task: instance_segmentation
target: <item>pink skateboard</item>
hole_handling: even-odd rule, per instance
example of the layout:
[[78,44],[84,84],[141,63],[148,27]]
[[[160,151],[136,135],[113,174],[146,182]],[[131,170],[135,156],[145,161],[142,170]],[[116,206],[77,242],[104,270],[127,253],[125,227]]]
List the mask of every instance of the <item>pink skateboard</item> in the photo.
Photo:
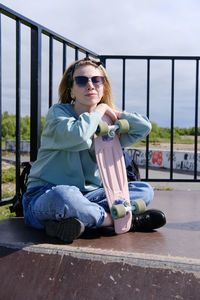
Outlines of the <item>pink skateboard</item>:
[[98,166],[101,177],[105,191],[109,207],[111,211],[111,214],[114,220],[114,226],[116,234],[121,234],[126,232],[130,230],[131,225],[132,221],[132,211],[138,213],[145,210],[146,206],[143,200],[137,200],[130,203],[127,176],[125,163],[121,145],[119,141],[119,136],[116,132],[122,134],[129,131],[129,124],[127,120],[123,120],[117,121],[113,126],[109,116],[103,116],[102,121],[99,125],[94,139],[96,156]]

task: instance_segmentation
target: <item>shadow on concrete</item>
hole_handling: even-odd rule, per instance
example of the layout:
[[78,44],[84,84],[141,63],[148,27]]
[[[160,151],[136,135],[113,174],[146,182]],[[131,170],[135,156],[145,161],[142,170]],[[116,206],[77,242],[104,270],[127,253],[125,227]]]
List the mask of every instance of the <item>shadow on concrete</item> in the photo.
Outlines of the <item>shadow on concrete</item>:
[[173,223],[169,223],[165,225],[167,227],[165,228],[174,229],[190,231],[200,231],[200,221],[194,221],[192,222]]

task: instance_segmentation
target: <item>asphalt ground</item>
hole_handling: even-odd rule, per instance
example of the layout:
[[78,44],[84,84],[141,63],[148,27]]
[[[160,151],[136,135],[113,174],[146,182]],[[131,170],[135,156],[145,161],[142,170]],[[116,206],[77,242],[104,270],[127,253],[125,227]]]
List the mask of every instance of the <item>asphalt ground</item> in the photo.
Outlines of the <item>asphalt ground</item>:
[[[175,190],[196,191],[200,191],[200,182],[187,182],[187,180],[191,180],[194,179],[194,174],[190,172],[186,172],[182,171],[176,172],[173,173],[173,179],[178,180],[178,179],[185,180],[184,182],[175,182],[161,181],[163,182],[152,181],[154,179],[160,180],[158,179],[166,180],[164,179],[169,180],[170,176],[170,170],[168,170],[160,168],[155,168],[153,169],[149,169],[149,171],[148,178],[152,180],[149,182],[156,190]],[[139,167],[141,178],[142,179],[146,177],[146,170],[147,169]],[[197,179],[200,180],[200,174],[198,174]]]

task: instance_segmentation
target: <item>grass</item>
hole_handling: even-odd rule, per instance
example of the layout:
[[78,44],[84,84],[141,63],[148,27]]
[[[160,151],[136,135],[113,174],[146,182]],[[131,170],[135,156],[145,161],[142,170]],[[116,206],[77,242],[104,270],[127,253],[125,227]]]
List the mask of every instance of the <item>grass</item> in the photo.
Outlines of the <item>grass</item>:
[[2,198],[6,198],[11,197],[15,195],[15,189],[16,175],[16,171],[15,167],[12,166],[8,163],[3,162],[2,165]]
[[158,188],[158,187],[153,190],[162,191],[172,191],[173,189],[174,188],[166,187],[162,187]]
[[15,194],[15,182],[10,182],[2,184],[2,198],[6,198],[13,197]]
[[8,205],[2,206],[0,206],[0,220],[4,220],[8,218],[14,217],[15,215],[15,213],[11,213],[9,207],[11,206],[9,203]]
[[15,182],[16,178],[16,173],[15,175],[16,170],[15,167],[12,167],[4,169],[2,171],[2,183]]
[[[194,136],[181,136],[178,138],[174,137],[174,144],[194,144]],[[156,138],[155,140],[150,138],[149,141],[151,143],[161,143],[159,144],[166,143],[170,143],[170,139],[168,138]],[[146,145],[146,141],[144,138],[143,140],[137,143],[133,144],[130,148],[139,147],[145,146]],[[200,142],[200,137],[198,137],[198,141]]]
[[[16,179],[15,168],[16,167],[10,166],[10,164],[2,162],[2,198],[6,198],[13,197],[15,194],[15,183]],[[0,206],[0,220],[2,220],[15,216],[15,213],[11,213],[9,209],[9,208],[11,205],[12,204],[7,204],[9,205]]]

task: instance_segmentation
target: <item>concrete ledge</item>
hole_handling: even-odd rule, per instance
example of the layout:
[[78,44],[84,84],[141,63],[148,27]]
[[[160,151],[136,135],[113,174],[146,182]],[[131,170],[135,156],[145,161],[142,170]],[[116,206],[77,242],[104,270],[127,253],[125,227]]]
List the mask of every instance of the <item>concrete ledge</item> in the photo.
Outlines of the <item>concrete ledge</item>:
[[132,233],[116,236],[111,229],[87,232],[84,236],[70,245],[59,244],[58,240],[51,240],[41,231],[35,230],[24,226],[22,218],[14,218],[0,222],[0,270],[0,286],[2,299],[105,299],[183,299],[199,299],[200,287],[200,255],[199,251],[200,239],[200,222],[199,218],[200,204],[199,192],[172,191],[168,192],[156,191],[153,206],[164,211],[167,217],[167,225],[155,232],[147,233]]
[[[107,259],[101,260],[81,258],[74,257],[74,255],[46,254],[29,251],[20,250],[15,252],[10,253],[1,260],[1,295],[2,299],[83,299],[130,299],[194,299],[199,299],[199,288],[200,284],[199,279],[192,273],[182,272],[164,268],[142,266],[138,266],[134,264],[107,261]],[[2,252],[0,247],[0,253]]]
[[61,256],[68,256],[73,257],[79,259],[95,261],[102,261],[105,263],[121,263],[130,265],[134,266],[154,268],[171,269],[175,272],[176,271],[186,272],[195,274],[197,278],[200,278],[200,259],[192,259],[183,257],[176,257],[157,255],[153,255],[142,253],[132,253],[108,250],[96,249],[74,247],[66,246],[58,246],[47,244],[43,245],[34,245],[26,246],[20,249],[14,248],[11,246],[7,245],[7,248],[15,250],[23,250],[29,252],[43,254],[53,255],[57,254]]

